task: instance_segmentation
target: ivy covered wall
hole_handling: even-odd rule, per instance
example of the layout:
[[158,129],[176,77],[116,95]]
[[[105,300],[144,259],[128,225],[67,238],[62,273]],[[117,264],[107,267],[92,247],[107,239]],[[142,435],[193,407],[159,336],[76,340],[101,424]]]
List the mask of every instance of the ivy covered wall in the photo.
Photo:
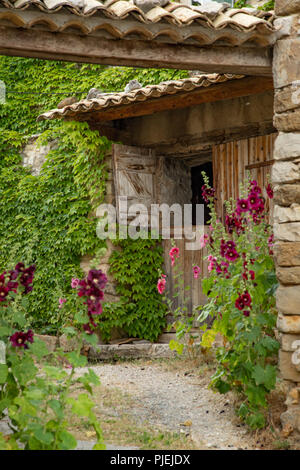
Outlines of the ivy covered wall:
[[[107,174],[105,155],[111,144],[108,140],[89,128],[85,123],[50,121],[36,122],[37,116],[42,112],[55,107],[59,101],[69,96],[76,96],[78,100],[85,97],[90,88],[96,87],[106,91],[122,91],[130,79],[138,79],[143,85],[157,83],[161,81],[187,77],[187,71],[154,70],[86,65],[18,58],[0,57],[0,79],[6,83],[7,97],[6,104],[0,106],[0,271],[10,268],[21,260],[26,264],[37,263],[34,291],[28,296],[28,311],[31,317],[32,326],[44,333],[54,333],[59,323],[67,321],[59,316],[58,297],[67,297],[68,312],[72,315],[72,300],[71,277],[81,277],[80,259],[85,255],[93,256],[97,265],[105,252],[105,243],[96,237],[96,219],[91,215],[96,206],[104,200]],[[118,282],[118,292],[121,302],[106,305],[100,320],[103,333],[108,338],[112,327],[119,326],[132,336],[155,340],[163,327],[165,310],[156,291],[157,270],[161,267],[162,259],[161,247],[155,240],[122,241],[121,251],[114,252],[111,260],[112,272]],[[58,143],[50,152],[39,176],[33,176],[22,165],[21,151],[30,136],[39,133],[41,143],[54,140]]]

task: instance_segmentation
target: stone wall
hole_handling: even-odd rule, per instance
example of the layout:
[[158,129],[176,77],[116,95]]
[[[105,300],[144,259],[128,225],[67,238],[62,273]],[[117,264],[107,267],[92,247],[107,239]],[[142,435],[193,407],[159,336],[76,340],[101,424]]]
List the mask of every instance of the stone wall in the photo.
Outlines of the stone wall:
[[280,336],[281,346],[279,358],[280,375],[287,385],[288,395],[286,402],[287,410],[282,416],[282,423],[286,432],[300,431],[300,365],[295,350],[298,350],[297,341],[300,341],[300,40],[299,33],[300,11],[300,0],[276,0],[277,24],[281,26],[285,34],[277,42],[274,48],[273,70],[275,91],[274,110],[274,124],[279,133],[275,143],[274,158],[275,162],[272,171],[272,180],[274,187],[274,226],[275,244],[274,251],[277,275],[280,285],[276,294],[277,307],[279,312],[277,324]]
[[21,153],[23,161],[23,166],[31,168],[32,175],[36,176],[40,174],[41,168],[45,160],[48,153],[54,148],[55,148],[56,142],[51,142],[45,146],[37,146],[37,140],[40,135],[34,135],[29,138],[27,143]]

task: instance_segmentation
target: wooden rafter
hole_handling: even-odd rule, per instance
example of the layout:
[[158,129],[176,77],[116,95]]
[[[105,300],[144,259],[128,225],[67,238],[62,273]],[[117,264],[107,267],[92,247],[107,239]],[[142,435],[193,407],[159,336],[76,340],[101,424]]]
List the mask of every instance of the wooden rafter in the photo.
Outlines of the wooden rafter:
[[44,31],[40,29],[24,29],[16,27],[0,26],[0,54],[12,56],[33,57],[44,59],[70,61],[74,62],[160,68],[170,68],[194,70],[200,70],[204,72],[211,72],[271,76],[272,47],[251,47],[245,46],[235,47],[214,45],[202,47],[186,44],[171,44],[162,42],[131,39],[107,39],[102,37],[84,36],[66,33]]

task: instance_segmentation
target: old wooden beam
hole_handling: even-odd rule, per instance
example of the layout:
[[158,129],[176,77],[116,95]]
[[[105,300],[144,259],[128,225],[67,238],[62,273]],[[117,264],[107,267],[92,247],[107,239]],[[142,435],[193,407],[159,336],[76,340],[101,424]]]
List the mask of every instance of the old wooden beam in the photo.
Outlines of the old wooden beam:
[[192,45],[173,44],[149,40],[123,39],[108,39],[101,37],[86,36],[75,34],[55,32],[51,32],[40,29],[33,30],[1,25],[0,30],[0,54],[12,56],[17,56],[85,63],[161,68],[170,68],[194,70],[200,70],[204,72],[232,73],[237,74],[271,76],[272,49],[265,47],[247,47],[213,46],[199,47]]
[[91,110],[90,112],[77,113],[66,118],[73,120],[92,120],[96,122],[102,122],[135,117],[143,116],[166,110],[187,108],[188,107],[205,103],[252,95],[273,89],[273,81],[271,77],[246,77],[246,78],[220,83],[197,89],[193,91],[177,93],[173,95],[168,95],[157,98],[149,99],[146,101],[138,101],[127,105],[111,107],[100,111]]

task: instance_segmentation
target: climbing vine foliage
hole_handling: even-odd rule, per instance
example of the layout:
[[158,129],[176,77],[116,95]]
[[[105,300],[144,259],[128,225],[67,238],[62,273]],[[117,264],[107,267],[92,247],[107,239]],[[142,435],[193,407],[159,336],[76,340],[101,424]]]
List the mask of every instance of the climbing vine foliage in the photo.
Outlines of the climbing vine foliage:
[[[105,157],[112,143],[90,129],[86,123],[53,121],[36,121],[39,114],[57,106],[58,102],[69,96],[76,96],[78,100],[85,97],[90,88],[95,87],[105,91],[122,91],[128,81],[135,78],[143,85],[157,83],[164,80],[187,77],[186,71],[151,70],[68,63],[18,58],[0,57],[0,79],[6,83],[6,103],[0,106],[0,270],[10,269],[20,260],[26,264],[36,263],[36,271],[33,291],[28,296],[28,313],[32,327],[44,333],[55,333],[61,320],[58,298],[72,298],[71,279],[83,275],[80,265],[81,256],[88,255],[99,263],[105,251],[105,241],[97,239],[96,231],[95,207],[104,200],[107,174]],[[151,270],[155,272],[162,262],[161,252],[153,246],[153,242],[137,241],[125,247],[112,260],[113,273],[120,284],[119,293],[123,300],[114,305],[107,302],[101,324],[105,337],[109,337],[112,326],[122,327],[132,335],[154,339],[164,323],[163,311],[154,292],[153,302],[148,303],[152,283]],[[29,170],[22,166],[22,150],[29,137],[38,133],[40,145],[51,141],[51,148],[39,176],[32,176]],[[138,254],[140,261],[140,266],[135,265],[131,260]],[[69,305],[72,315],[72,301]]]

